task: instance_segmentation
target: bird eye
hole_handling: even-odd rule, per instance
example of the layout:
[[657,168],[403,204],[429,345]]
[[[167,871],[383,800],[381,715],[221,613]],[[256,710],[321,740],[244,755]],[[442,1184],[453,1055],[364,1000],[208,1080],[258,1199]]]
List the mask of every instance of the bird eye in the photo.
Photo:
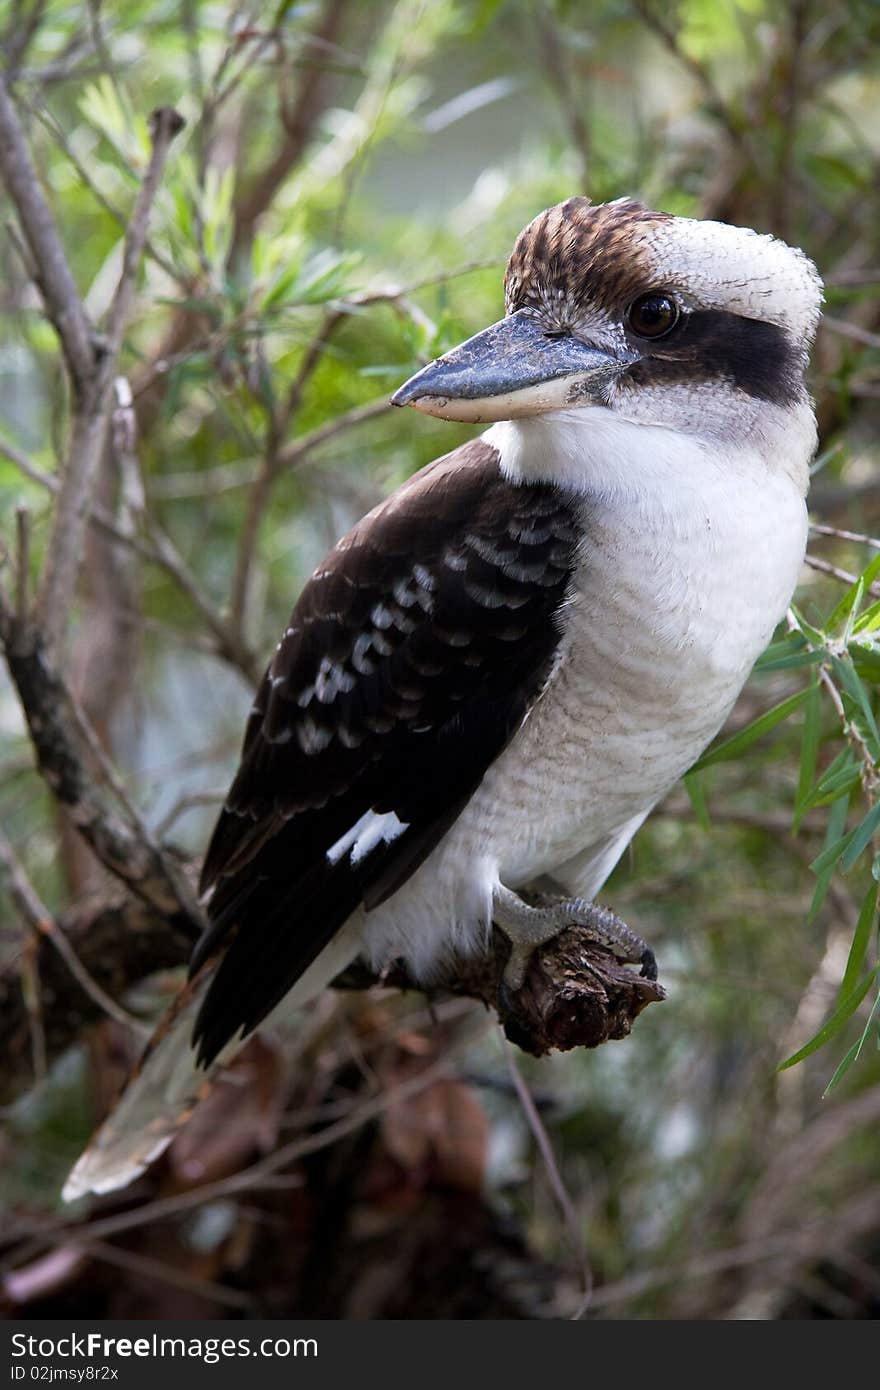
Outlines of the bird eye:
[[628,311],[628,321],[633,332],[640,337],[651,339],[657,339],[669,333],[679,320],[679,308],[667,294],[652,292],[641,296],[633,302]]

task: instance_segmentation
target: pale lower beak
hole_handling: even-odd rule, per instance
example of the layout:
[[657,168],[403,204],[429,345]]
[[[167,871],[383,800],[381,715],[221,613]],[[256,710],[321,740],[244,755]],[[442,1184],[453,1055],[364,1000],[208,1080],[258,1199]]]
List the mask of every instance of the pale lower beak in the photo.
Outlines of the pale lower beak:
[[615,356],[571,335],[548,336],[533,311],[518,310],[421,369],[393,394],[392,405],[412,405],[425,413],[452,420],[468,422],[489,422],[533,415],[570,406],[606,403],[609,384],[638,357],[627,349]]

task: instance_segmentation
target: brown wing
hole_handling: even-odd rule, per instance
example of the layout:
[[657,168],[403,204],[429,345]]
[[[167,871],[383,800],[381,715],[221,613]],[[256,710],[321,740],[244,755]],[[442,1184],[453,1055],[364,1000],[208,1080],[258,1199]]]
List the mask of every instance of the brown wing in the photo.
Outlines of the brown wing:
[[208,928],[194,955],[194,970],[223,943],[228,943],[196,1025],[201,1058],[208,1061],[237,1030],[249,1031],[265,1017],[359,904],[373,908],[403,884],[453,823],[544,687],[560,642],[559,620],[572,567],[576,530],[568,498],[550,484],[512,484],[500,474],[496,450],[476,440],[422,470],[341,540],[306,585],[261,685],[247,728],[242,761],[206,856],[201,886],[212,889]]

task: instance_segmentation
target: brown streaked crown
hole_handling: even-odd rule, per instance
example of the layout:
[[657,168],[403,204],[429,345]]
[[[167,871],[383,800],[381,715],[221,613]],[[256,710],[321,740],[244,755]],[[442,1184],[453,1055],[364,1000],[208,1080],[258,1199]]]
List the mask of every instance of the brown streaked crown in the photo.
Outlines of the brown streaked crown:
[[647,246],[648,235],[662,223],[673,221],[671,215],[649,209],[629,197],[607,204],[593,205],[588,197],[573,197],[539,214],[518,236],[507,266],[505,277],[505,303],[508,314],[529,306],[548,314],[562,313],[589,300],[598,307],[615,310],[639,293],[651,287],[655,277]]

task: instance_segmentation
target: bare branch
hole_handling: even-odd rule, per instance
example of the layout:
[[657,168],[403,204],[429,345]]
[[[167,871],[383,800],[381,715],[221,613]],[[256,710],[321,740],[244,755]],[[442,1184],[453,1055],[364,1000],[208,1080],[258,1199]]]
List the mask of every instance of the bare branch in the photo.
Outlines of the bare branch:
[[84,309],[50,210],[46,201],[4,76],[0,72],[0,172],[18,216],[36,271],[37,280],[48,315],[58,335],[75,390],[82,389],[95,370],[93,329]]
[[[131,549],[144,560],[165,570],[189,598],[214,635],[213,650],[241,671],[251,684],[255,684],[261,673],[260,665],[204,591],[169,536],[147,516],[142,518],[147,540],[140,537],[121,525],[111,513],[98,502],[92,501],[86,520],[105,534]],[[0,452],[16,465],[25,476],[54,495],[58,493],[61,485],[57,477],[38,468],[18,447],[0,435]]]
[[72,604],[82,551],[83,536],[91,506],[92,488],[106,439],[110,390],[116,371],[116,362],[134,297],[136,274],[144,248],[150,210],[156,195],[171,141],[183,126],[182,118],[170,108],[160,108],[151,116],[152,152],[125,240],[122,271],[108,317],[106,340],[89,377],[81,383],[82,392],[73,421],[66,463],[36,606],[36,621],[51,652],[64,633]]
[[[706,108],[724,128],[733,145],[742,149],[748,147],[742,127],[736,121],[707,68],[682,47],[677,30],[668,21],[663,12],[654,7],[650,0],[633,0],[633,8],[646,27],[651,30],[695,81],[702,91]],[[669,7],[660,7],[667,12]]]
[[23,633],[8,602],[0,595],[0,634],[6,650],[6,660],[24,710],[40,773],[84,839],[105,867],[141,897],[169,915],[183,914],[193,922],[199,921],[199,911],[192,889],[161,848],[156,845],[130,807],[113,804],[120,799],[102,788],[88,770],[96,758],[82,734],[83,718],[69,689],[52,666],[38,632],[31,626]]
[[[847,585],[858,583],[858,576],[809,553],[804,556],[804,561],[807,566],[817,571],[828,575]],[[880,584],[869,584],[866,591],[874,598],[880,598]]]
[[866,534],[816,523],[811,523],[810,530],[816,534],[822,536],[829,537],[865,545],[876,550],[880,550],[880,539]]
[[[295,104],[285,120],[285,138],[274,156],[236,205],[231,257],[235,258],[253,234],[254,224],[271,203],[281,185],[301,160],[319,120],[329,101],[333,87],[330,74],[318,65],[303,70]],[[303,52],[307,55],[312,48],[320,55],[320,51],[336,41],[349,0],[326,0],[319,20],[312,34],[304,39]]]
[[823,327],[841,336],[863,345],[875,348],[880,347],[880,334],[871,331],[857,324],[844,320],[832,315],[823,314],[822,321]]
[[312,451],[324,443],[358,425],[376,417],[391,409],[390,400],[387,394],[353,408],[294,440],[280,450],[278,456],[279,468],[294,468],[299,466]]
[[[666,997],[662,986],[617,963],[607,950],[590,941],[584,928],[571,927],[536,951],[523,986],[513,993],[503,986],[502,979],[510,948],[506,936],[495,930],[488,953],[479,959],[453,959],[429,989],[413,980],[398,963],[380,976],[361,963],[351,967],[333,983],[336,988],[362,990],[378,985],[438,996],[446,994],[478,1000],[496,1013],[507,1036],[521,1048],[536,1055],[583,1046],[593,1047],[628,1035],[636,1018],[650,1004]],[[105,996],[122,997],[126,989],[155,971],[184,963],[193,944],[192,924],[144,900],[144,896],[119,898],[108,904],[86,903],[57,923],[81,965]],[[47,1019],[47,1054],[50,1062],[107,1010],[76,974],[74,983],[48,943],[41,939],[37,961],[46,999],[64,1000],[64,1007],[51,1010]],[[0,970],[0,1073],[0,1101],[29,1083],[19,1063],[29,1047],[29,1018],[13,963]]]
[[[512,992],[503,985],[503,974],[510,952],[509,940],[496,928],[488,952],[476,958],[451,960],[428,992],[476,998],[495,1011],[507,1037],[521,1049],[536,1056],[581,1047],[593,1047],[628,1036],[634,1021],[646,1006],[666,998],[663,987],[618,963],[607,950],[590,940],[587,930],[573,925],[536,951],[521,989]],[[379,976],[358,962],[334,981],[335,987],[363,989],[375,984],[425,992],[425,987],[413,981],[399,962]]]
[[31,931],[48,939],[83,991],[99,1009],[124,1026],[140,1034],[146,1031],[142,1024],[114,1001],[90,975],[67,938],[57,925],[52,915],[37,893],[6,836],[0,831],[0,871],[10,896]]
[[184,127],[185,121],[174,108],[165,107],[156,109],[151,115],[149,125],[152,142],[150,162],[140,187],[134,210],[125,236],[122,267],[118,284],[108,315],[106,333],[106,351],[113,360],[118,353],[130,314],[134,296],[136,277],[146,242],[149,217],[159,187],[171,142]]
[[[46,1061],[50,1063],[82,1036],[85,1029],[106,1016],[106,1000],[122,999],[129,988],[158,971],[184,965],[194,941],[179,917],[173,920],[131,894],[103,903],[85,900],[61,916],[54,924],[58,936],[53,943],[44,931],[32,938],[35,950],[34,969],[38,973],[47,1007],[44,1021]],[[15,960],[4,962],[0,977],[0,1103],[7,1103],[27,1088],[31,1080],[27,1063],[30,1051],[30,1021]],[[88,990],[58,948],[58,939],[62,938],[94,987]]]

